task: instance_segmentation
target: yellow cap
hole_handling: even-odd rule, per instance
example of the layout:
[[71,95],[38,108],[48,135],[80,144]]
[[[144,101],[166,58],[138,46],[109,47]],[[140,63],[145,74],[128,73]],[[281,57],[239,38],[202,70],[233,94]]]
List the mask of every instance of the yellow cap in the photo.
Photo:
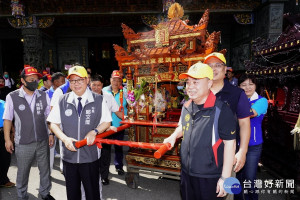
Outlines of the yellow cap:
[[207,60],[210,58],[214,57],[218,59],[224,63],[225,64],[226,64],[226,60],[223,54],[218,52],[213,52],[215,53],[212,53],[205,57],[204,63],[207,63]]
[[69,69],[67,78],[68,80],[71,75],[76,75],[82,78],[86,78],[88,77],[86,69],[82,66],[75,66],[73,67],[72,67]]
[[213,71],[211,67],[209,65],[198,62],[190,67],[187,73],[184,73],[179,75],[179,79],[184,79],[188,77],[191,77],[196,79],[209,78],[211,81],[213,78]]

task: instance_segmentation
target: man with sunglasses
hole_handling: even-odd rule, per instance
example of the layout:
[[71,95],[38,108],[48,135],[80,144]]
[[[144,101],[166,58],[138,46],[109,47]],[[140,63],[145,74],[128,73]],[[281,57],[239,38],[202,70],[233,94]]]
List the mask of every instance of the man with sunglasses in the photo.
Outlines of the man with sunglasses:
[[[86,69],[82,66],[75,66],[69,69],[68,77],[70,84],[71,92],[65,94],[60,98],[58,103],[52,109],[47,120],[51,123],[50,128],[63,143],[63,151],[62,155],[63,165],[63,171],[66,182],[67,198],[70,200],[81,200],[81,191],[80,187],[82,182],[87,199],[100,200],[99,185],[99,157],[96,145],[89,146],[94,142],[96,135],[103,132],[110,127],[111,117],[106,104],[103,100],[102,96],[91,92],[88,88],[88,75]],[[87,145],[77,150],[74,146],[75,141],[84,139],[85,137],[87,140]]]
[[[5,148],[11,154],[15,149],[15,153],[17,160],[17,164],[18,170],[16,183],[18,199],[28,199],[29,197],[27,193],[29,174],[32,162],[36,158],[40,176],[40,182],[39,193],[43,199],[50,200],[54,199],[50,194],[51,187],[49,155],[49,146],[53,146],[53,136],[48,134],[48,128],[46,122],[46,118],[50,111],[50,100],[48,96],[45,92],[37,90],[38,84],[38,78],[43,77],[33,66],[25,65],[23,70],[21,73],[21,81],[23,85],[20,89],[15,90],[7,95],[5,109],[3,118],[4,122]],[[15,148],[10,138],[10,134],[13,120],[14,118],[15,134]]]

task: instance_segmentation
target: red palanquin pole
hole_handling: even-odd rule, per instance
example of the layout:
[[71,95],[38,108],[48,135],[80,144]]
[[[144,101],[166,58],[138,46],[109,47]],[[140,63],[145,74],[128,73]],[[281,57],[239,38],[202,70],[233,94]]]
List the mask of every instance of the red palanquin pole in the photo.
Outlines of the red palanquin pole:
[[94,144],[99,143],[111,144],[121,146],[126,146],[138,148],[147,149],[151,149],[158,150],[154,153],[154,157],[157,159],[161,158],[167,151],[171,149],[171,144],[169,143],[163,144],[165,143],[153,143],[135,142],[130,141],[114,140],[108,139],[96,138],[94,142]]
[[[93,144],[99,144],[103,143],[108,144],[112,144],[122,146],[126,146],[138,148],[148,149],[152,149],[157,150],[154,154],[154,157],[157,159],[161,158],[167,151],[172,149],[171,144],[169,143],[152,143],[136,142],[126,141],[116,140],[104,139],[98,136],[102,136],[103,137],[103,132],[102,134],[98,135],[95,140]],[[86,145],[86,139],[85,139],[75,143],[76,148],[79,148]],[[105,132],[104,133],[106,136],[108,136],[108,132],[111,132],[109,131]],[[100,146],[102,145],[98,145],[98,147]],[[122,127],[126,125],[121,126]]]
[[[107,131],[100,134],[95,137],[98,138],[104,138],[116,133],[130,127],[132,125],[126,124],[124,125],[123,125],[119,127],[117,127],[117,132],[116,132],[112,130]],[[88,140],[84,139],[83,140],[75,142],[75,147],[78,148],[82,147],[83,146],[87,145],[87,141]]]

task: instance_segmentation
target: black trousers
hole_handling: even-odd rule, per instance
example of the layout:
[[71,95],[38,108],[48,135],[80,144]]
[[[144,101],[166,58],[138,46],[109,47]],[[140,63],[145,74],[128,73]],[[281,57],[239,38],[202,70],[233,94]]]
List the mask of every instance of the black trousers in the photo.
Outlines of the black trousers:
[[102,144],[101,154],[100,161],[100,169],[101,179],[108,179],[110,163],[111,161],[111,145],[106,144]]
[[[115,150],[115,154],[114,163],[116,169],[123,169],[123,148],[122,146],[114,145]],[[112,135],[111,137],[116,140],[124,140],[124,135],[125,131],[123,131],[125,130],[121,131]]]
[[3,185],[10,181],[8,177],[7,178],[7,173],[10,165],[11,159],[11,154],[6,151],[5,144],[3,129],[4,128],[0,128],[0,161],[0,185]]
[[66,184],[67,196],[68,200],[81,200],[81,181],[82,183],[85,191],[86,197],[87,200],[100,200],[99,183],[99,160],[97,160],[91,163],[83,163],[77,164],[69,163],[65,161],[63,161],[64,167],[63,165],[63,170],[66,182]]
[[217,197],[216,189],[217,187],[217,183],[219,178],[202,178],[190,176],[184,172],[182,170],[181,172],[181,181],[180,185],[181,191],[181,195],[183,200],[219,200],[223,199],[223,197]]

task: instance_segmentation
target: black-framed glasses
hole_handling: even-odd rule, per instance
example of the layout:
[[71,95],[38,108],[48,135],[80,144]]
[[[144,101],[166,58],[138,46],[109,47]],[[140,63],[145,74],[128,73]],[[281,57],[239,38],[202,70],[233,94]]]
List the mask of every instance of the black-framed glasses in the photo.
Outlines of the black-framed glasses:
[[69,80],[70,84],[77,84],[75,83],[82,84],[84,82],[85,78],[83,78],[79,79]]
[[211,64],[207,64],[212,68],[215,68],[220,69],[225,66],[223,63],[209,63]]

